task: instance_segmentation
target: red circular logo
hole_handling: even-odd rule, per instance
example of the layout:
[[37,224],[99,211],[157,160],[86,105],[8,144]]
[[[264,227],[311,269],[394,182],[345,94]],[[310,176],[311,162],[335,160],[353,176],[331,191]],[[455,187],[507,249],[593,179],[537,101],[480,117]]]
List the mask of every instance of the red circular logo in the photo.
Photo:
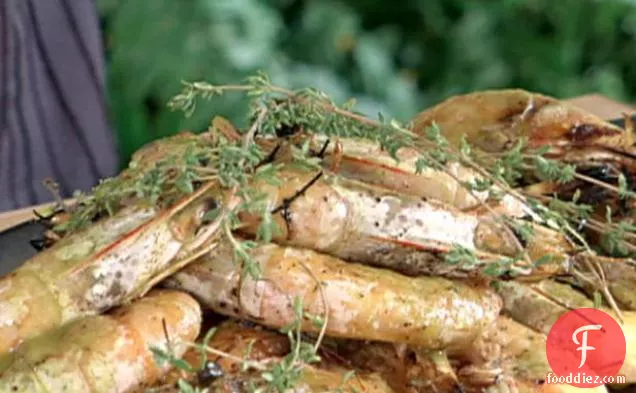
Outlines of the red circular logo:
[[548,335],[546,347],[547,358],[554,375],[546,377],[546,383],[564,383],[581,388],[588,388],[600,386],[611,381],[619,372],[624,362],[626,355],[626,343],[625,336],[621,327],[615,319],[605,312],[592,308],[583,308],[570,311],[561,316],[552,327]]

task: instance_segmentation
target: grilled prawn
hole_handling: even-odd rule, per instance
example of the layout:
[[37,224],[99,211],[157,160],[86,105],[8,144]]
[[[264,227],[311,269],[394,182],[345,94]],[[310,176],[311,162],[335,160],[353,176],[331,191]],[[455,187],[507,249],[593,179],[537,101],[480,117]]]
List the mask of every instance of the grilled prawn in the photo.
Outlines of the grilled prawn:
[[351,340],[339,340],[332,345],[337,350],[337,355],[345,359],[357,368],[379,373],[396,392],[403,393],[423,393],[428,392],[451,393],[465,390],[458,379],[454,369],[450,363],[444,351],[428,351],[417,348],[396,344]]
[[[260,374],[279,362],[292,351],[288,337],[281,334],[258,327],[252,327],[235,320],[228,320],[216,327],[212,337],[207,344],[207,348],[212,350],[217,354],[207,352],[204,359],[198,350],[191,350],[184,358],[195,370],[205,363],[196,381],[190,383],[202,388],[206,388],[210,391],[233,393],[250,391],[250,384],[255,384],[258,388],[264,381]],[[356,391],[372,393],[392,393],[393,391],[378,374],[356,369],[344,368],[341,364],[323,360],[311,365],[303,365],[299,380],[294,387],[286,391],[292,393],[322,393],[342,391]],[[156,392],[175,393],[180,391],[176,388],[171,388],[180,377],[179,372],[173,372],[156,385]],[[204,370],[212,368],[218,370],[212,375]],[[351,378],[345,377],[350,370],[356,374]]]
[[[447,164],[443,169],[427,167],[418,171],[417,162],[422,156],[422,151],[411,147],[401,147],[394,158],[378,144],[363,139],[349,138],[338,138],[335,142],[322,135],[316,135],[311,138],[313,152],[322,158],[321,163],[325,167],[335,171],[338,175],[393,190],[408,195],[435,200],[462,210],[474,208],[489,200],[489,192],[471,192],[459,182],[473,183],[482,178],[476,172],[456,162]],[[507,213],[513,216],[523,213],[523,205],[512,199],[504,201],[509,204]]]
[[[414,132],[421,133],[435,122],[439,126],[442,134],[457,147],[463,136],[482,153],[481,157],[488,160],[490,156],[509,151],[524,137],[527,141],[524,152],[529,153],[541,148],[547,149],[546,157],[575,165],[577,173],[575,179],[564,184],[542,181],[530,164],[521,185],[528,195],[545,199],[555,196],[568,202],[577,194],[578,202],[594,206],[596,220],[604,224],[607,208],[611,208],[613,222],[625,219],[633,220],[633,197],[623,198],[615,191],[621,184],[621,175],[626,190],[633,191],[636,183],[636,151],[632,121],[628,122],[624,130],[582,110],[552,98],[520,90],[499,90],[481,92],[454,97],[419,114],[414,121]],[[603,230],[597,223],[587,222],[588,233],[593,241],[599,243],[612,255],[626,256],[624,250],[620,254],[602,241]],[[627,246],[632,255],[636,249],[636,240],[632,235]],[[533,153],[526,158],[532,159]]]
[[[520,250],[518,237],[488,216],[464,212],[434,201],[426,201],[326,173],[319,177],[312,173],[288,170],[280,173],[281,185],[258,183],[253,186],[268,195],[271,210],[278,213],[275,218],[279,230],[273,241],[286,245],[307,248],[333,255],[342,259],[389,268],[410,275],[442,275],[450,277],[464,277],[475,271],[481,271],[491,264],[499,263],[505,257],[514,258],[521,252],[526,250],[533,261],[551,254],[549,263],[531,267],[526,260],[517,260],[506,268],[516,275],[543,277],[567,272],[572,261],[567,249],[569,245],[562,235],[546,228],[536,227],[536,235]],[[444,259],[457,245],[475,252],[479,260],[477,266],[445,263]],[[244,233],[255,234],[259,227],[258,217],[243,215]]]
[[71,234],[29,260],[12,273],[0,279],[0,354],[10,351],[23,341],[79,318],[100,313],[144,295],[160,277],[189,259],[197,247],[207,241],[208,234],[204,231],[199,235],[197,231],[202,227],[201,216],[210,208],[209,201],[205,196],[193,195],[170,209],[161,211],[154,207],[138,204],[124,209],[113,217],[104,219],[81,231]]
[[[517,321],[531,328],[547,335],[551,327],[561,315],[572,309],[581,308],[594,308],[594,302],[568,285],[549,280],[544,281],[530,285],[512,282],[499,283],[498,290],[504,301],[504,311]],[[622,311],[623,331],[625,335],[627,348],[626,358],[622,367],[618,374],[625,376],[628,383],[636,383],[636,313],[628,311]],[[607,313],[616,316],[612,310],[601,308]]]
[[492,393],[579,393],[587,392],[607,393],[607,389],[604,385],[596,388],[576,388],[566,384],[549,384],[543,383],[546,375],[552,371],[545,352],[547,336],[507,316],[502,315],[498,319],[493,328],[477,339],[469,352],[451,355],[452,361],[457,361],[456,365],[458,378],[465,392]]
[[[454,145],[459,146],[461,139],[464,135],[469,143],[486,152],[497,153],[511,149],[522,138],[527,138],[529,148],[537,148],[548,145],[550,155],[565,160],[584,161],[599,153],[598,158],[612,158],[619,162],[625,159],[633,158],[634,142],[632,134],[576,107],[550,97],[521,90],[493,90],[457,96],[449,99],[417,115],[413,122],[413,130],[419,133],[436,122],[445,137]],[[626,159],[625,163],[634,164]]]
[[[560,294],[545,277],[566,274],[585,257],[566,237],[549,228],[526,220],[527,209],[523,202],[509,196],[493,201],[486,192],[468,192],[459,182],[474,182],[479,178],[471,169],[454,163],[415,174],[420,151],[413,147],[398,150],[399,163],[375,145],[357,139],[313,137],[309,148],[323,169],[317,174],[283,168],[280,186],[258,181],[250,185],[265,193],[278,228],[271,243],[248,250],[251,260],[237,265],[231,237],[216,238],[218,221],[206,225],[203,214],[218,205],[232,210],[225,198],[235,191],[209,187],[165,210],[144,205],[134,196],[117,207],[125,209],[113,217],[99,220],[86,230],[69,234],[0,282],[0,352],[8,352],[0,363],[0,387],[52,391],[126,391],[154,381],[163,370],[151,365],[144,346],[165,339],[154,322],[163,317],[179,354],[184,349],[176,343],[193,340],[201,320],[193,317],[183,336],[171,328],[174,305],[166,300],[164,310],[149,307],[161,294],[134,301],[160,280],[176,272],[163,283],[168,287],[184,289],[215,312],[277,329],[297,321],[299,305],[304,309],[302,330],[310,336],[325,333],[329,342],[372,340],[363,349],[349,346],[344,354],[355,366],[378,374],[362,374],[343,386],[374,392],[419,392],[434,388],[443,393],[462,388],[469,393],[534,392],[553,389],[536,385],[550,370],[545,354],[545,330],[568,308],[589,305],[588,298]],[[458,145],[463,134],[482,154],[501,153],[512,147],[520,135],[528,137],[530,150],[552,143],[547,155],[571,163],[610,166],[621,173],[634,173],[631,136],[575,109],[563,107],[552,99],[516,90],[471,96],[429,110],[416,123],[416,133],[435,120],[452,143]],[[262,368],[284,359],[292,349],[284,335],[231,322],[221,325],[209,345],[230,356],[208,358],[206,364],[222,369],[224,375],[201,385],[229,392],[241,391],[262,377]],[[154,162],[176,151],[184,152],[203,137],[183,134],[176,139],[147,146],[135,155],[130,169],[120,176],[131,185],[154,168]],[[325,360],[320,365],[305,365],[298,391],[339,391],[346,370]],[[498,295],[481,280],[468,280],[494,266],[508,275],[532,279],[501,283]],[[626,288],[632,277],[619,268],[604,275],[617,284],[609,288],[627,308],[634,304]],[[242,211],[238,236],[256,235],[261,218]],[[621,371],[631,383],[636,377],[634,360],[629,358]],[[249,350],[258,367],[246,370],[238,366]],[[468,250],[474,258],[453,265],[457,250]],[[135,303],[108,316],[94,316],[131,300]],[[523,224],[534,228],[535,236],[526,238],[516,229]],[[265,153],[276,153],[279,139],[263,143]],[[245,272],[247,262],[263,274],[257,281]],[[132,336],[131,341],[117,340],[116,330]],[[138,365],[131,360],[133,350],[144,354]],[[493,211],[504,215],[508,225],[501,225]],[[185,294],[181,302],[199,310]],[[628,326],[634,323],[632,314],[626,313]],[[628,358],[634,340],[628,336]],[[609,268],[608,259],[594,260]],[[533,263],[550,256],[546,264]],[[531,170],[524,180],[533,182]]]
[[175,356],[181,356],[186,348],[181,342],[194,340],[199,333],[201,321],[201,311],[198,303],[187,294],[166,290],[150,292],[146,297],[107,315],[87,317],[28,341],[15,351],[0,357],[0,393],[48,393],[52,392],[67,393],[89,392],[98,393],[119,393],[130,392],[153,383],[168,370],[166,366],[158,367],[149,348],[154,347],[166,351],[171,350]]
[[[471,342],[493,323],[500,310],[500,300],[487,288],[469,285],[434,277],[409,277],[390,271],[347,262],[308,250],[268,244],[251,250],[251,256],[260,269],[262,277],[257,281],[243,274],[241,266],[234,263],[232,246],[220,246],[194,264],[185,268],[167,280],[166,285],[188,291],[196,297],[206,306],[219,313],[256,322],[267,326],[278,327],[286,326],[294,321],[294,298],[301,298],[306,313],[317,316],[326,315],[326,334],[333,337],[361,339],[412,344],[429,349],[460,348]],[[318,332],[321,328],[307,319],[302,327],[305,331]]]

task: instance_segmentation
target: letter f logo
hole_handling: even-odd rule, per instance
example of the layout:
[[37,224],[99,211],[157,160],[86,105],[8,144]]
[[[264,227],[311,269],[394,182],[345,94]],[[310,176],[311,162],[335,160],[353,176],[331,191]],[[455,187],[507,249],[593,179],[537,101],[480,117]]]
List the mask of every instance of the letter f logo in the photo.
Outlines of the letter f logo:
[[[576,349],[582,352],[581,362],[578,368],[580,368],[585,364],[586,358],[586,354],[588,350],[595,350],[595,348],[587,345],[588,333],[589,330],[599,330],[603,327],[600,325],[585,325],[575,330],[572,336],[572,339],[574,343],[581,346]],[[582,332],[582,343],[577,339],[577,335]]]

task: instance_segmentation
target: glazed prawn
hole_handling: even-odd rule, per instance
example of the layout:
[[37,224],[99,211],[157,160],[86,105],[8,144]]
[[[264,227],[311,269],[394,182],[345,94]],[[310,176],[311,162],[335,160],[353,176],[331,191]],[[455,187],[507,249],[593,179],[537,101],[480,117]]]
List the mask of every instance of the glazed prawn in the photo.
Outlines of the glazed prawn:
[[409,347],[397,344],[351,340],[338,340],[330,346],[337,349],[337,355],[345,359],[357,368],[379,373],[396,392],[403,393],[423,393],[432,391],[442,393],[449,393],[466,390],[458,380],[455,370],[450,363],[444,351],[428,351],[413,347]]
[[[500,310],[500,301],[488,287],[473,286],[436,277],[409,277],[390,271],[347,262],[308,250],[267,244],[251,250],[251,256],[258,264],[263,278],[257,281],[243,274],[241,266],[234,263],[232,246],[221,245],[199,261],[181,270],[166,281],[166,286],[182,289],[192,294],[206,306],[221,314],[257,322],[266,326],[282,327],[294,322],[293,300],[297,297],[301,299],[306,312],[321,317],[327,311],[326,335],[334,337],[362,339],[412,344],[429,349],[441,349],[449,347],[460,347],[470,342],[493,323]],[[310,321],[304,321],[303,330],[317,333],[321,329]],[[322,289],[316,285],[322,282]]]
[[0,279],[0,354],[10,351],[23,341],[82,317],[100,313],[144,295],[163,275],[187,261],[198,246],[212,240],[213,231],[197,236],[198,230],[202,227],[201,216],[210,208],[208,199],[203,195],[196,194],[167,210],[162,210],[142,204],[137,204],[124,209],[114,216],[104,219],[81,231],[70,234],[49,248],[36,255],[10,274]]
[[[271,185],[264,182],[254,184],[254,188],[268,195],[270,209],[276,213],[275,222],[279,230],[274,237],[275,242],[296,247],[308,248],[347,260],[389,268],[410,275],[441,275],[449,277],[465,277],[505,258],[518,256],[520,252],[516,236],[489,217],[460,211],[434,201],[426,201],[323,172],[319,174],[290,170],[280,172],[281,185]],[[525,249],[533,261],[548,255],[554,256],[548,263],[531,267],[526,260],[518,260],[508,268],[517,276],[544,277],[567,272],[573,262],[567,251],[568,244],[564,237],[546,228],[537,227],[536,236],[527,243]],[[457,245],[474,251],[479,259],[481,266],[468,266],[446,263],[443,258]],[[257,233],[260,219],[244,214],[242,232],[249,234]]]
[[[524,150],[532,156],[537,149],[547,149],[546,157],[574,165],[576,169],[575,179],[564,184],[542,181],[531,166],[525,171],[522,186],[527,195],[545,200],[555,196],[566,201],[571,201],[574,195],[578,195],[578,202],[594,206],[596,223],[585,223],[592,241],[600,244],[609,252],[613,251],[599,239],[607,230],[598,227],[606,221],[607,207],[611,208],[613,221],[634,220],[632,212],[634,205],[633,196],[625,199],[617,191],[621,185],[621,175],[626,189],[633,192],[636,181],[636,150],[632,120],[627,121],[625,130],[573,106],[553,98],[520,90],[493,90],[454,97],[420,113],[414,120],[413,131],[420,134],[435,122],[451,144],[458,146],[462,137],[466,137],[469,143],[481,151],[483,157],[488,159],[489,155],[503,153],[511,150],[523,138],[528,141]],[[636,238],[631,235],[628,246],[632,255],[636,249]]]
[[581,393],[589,392],[602,393],[608,393],[605,385],[594,388],[578,388],[565,384],[549,384],[543,383],[548,373],[552,372],[545,352],[547,336],[505,315],[501,315],[497,320],[494,327],[476,340],[470,351],[460,354],[450,354],[452,361],[459,361],[457,374],[464,391],[479,393]]
[[83,318],[26,342],[15,351],[0,357],[0,392],[7,393],[48,393],[52,392],[67,393],[126,393],[154,383],[160,376],[168,371],[167,366],[158,366],[150,349],[154,347],[166,351],[171,350],[175,356],[181,356],[187,348],[181,342],[193,341],[199,333],[201,322],[201,311],[197,302],[186,294],[174,291],[152,291],[145,297],[127,306],[114,310],[111,314]]
[[494,90],[456,96],[418,114],[413,121],[413,131],[419,133],[434,123],[438,125],[442,133],[452,144],[459,146],[461,138],[465,136],[470,144],[486,152],[501,152],[512,148],[521,137],[528,138],[528,148],[537,148],[549,145],[549,155],[568,161],[584,161],[596,154],[621,161],[622,157],[631,158],[634,151],[634,142],[632,134],[585,111],[551,97],[518,89],[510,90]]
[[[471,192],[459,182],[473,183],[482,178],[476,172],[456,162],[448,163],[443,170],[427,167],[418,171],[417,160],[423,156],[420,150],[410,147],[399,148],[394,158],[378,144],[363,139],[347,138],[338,138],[335,142],[322,135],[314,135],[311,139],[311,147],[315,155],[320,155],[322,165],[343,177],[378,186],[416,197],[435,200],[462,210],[473,209],[490,200],[488,192]],[[508,196],[501,205],[506,207],[506,213],[512,216],[523,215],[524,208],[522,204]]]
[[[594,308],[594,302],[567,284],[559,283],[551,279],[529,285],[512,282],[503,282],[498,285],[498,292],[504,301],[504,311],[517,321],[535,330],[547,335],[551,327],[559,317],[570,310],[580,308]],[[629,311],[622,311],[623,331],[625,335],[627,348],[626,358],[622,367],[618,374],[626,377],[627,383],[636,383],[636,313]],[[606,308],[600,309],[618,319],[613,311]]]
[[[206,347],[224,355],[222,356],[207,352],[204,359],[198,350],[188,352],[184,358],[195,370],[205,364],[197,381],[190,381],[196,386],[218,392],[226,393],[248,392],[250,383],[258,385],[263,383],[260,373],[289,354],[291,350],[289,339],[284,335],[258,327],[250,326],[235,320],[227,320],[214,328],[214,332]],[[356,369],[346,368],[339,364],[323,359],[315,364],[303,365],[298,383],[289,392],[317,393],[358,391],[372,393],[393,393],[392,389],[378,374]],[[157,383],[155,388],[147,392],[179,393],[177,387],[172,387],[180,377],[179,372],[172,372],[163,380]],[[203,370],[211,367],[218,371],[212,376]],[[354,377],[346,378],[347,372],[354,371]],[[243,364],[251,364],[246,370]],[[256,363],[261,370],[253,368]]]

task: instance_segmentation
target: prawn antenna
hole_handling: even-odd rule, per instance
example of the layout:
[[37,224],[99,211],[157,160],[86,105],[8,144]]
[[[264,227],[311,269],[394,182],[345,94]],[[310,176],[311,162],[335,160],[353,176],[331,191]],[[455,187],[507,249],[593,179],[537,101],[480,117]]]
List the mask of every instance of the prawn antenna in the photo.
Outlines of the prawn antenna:
[[54,199],[58,208],[64,210],[62,211],[68,212],[69,210],[65,203],[63,197],[62,199],[60,185],[50,178],[46,178],[43,182],[44,187],[50,192]]
[[323,174],[322,170],[300,189],[294,193],[296,194],[289,198],[284,198],[283,201],[279,206],[272,210],[271,214],[275,214],[288,209],[292,202],[296,199],[301,196],[312,186],[318,181]]
[[279,150],[280,150],[281,145],[280,143],[276,145],[276,147],[256,166],[260,166],[273,162]]
[[35,209],[33,209],[33,213],[36,218],[41,221],[46,221],[50,220],[53,215],[53,214],[48,215],[50,216],[45,216],[40,213]]
[[32,213],[36,218],[37,223],[43,226],[47,229],[51,229],[57,224],[52,221],[59,215],[64,212],[61,208],[57,208],[48,214],[45,215],[33,208]]
[[290,227],[291,215],[289,208],[295,199],[296,199],[302,195],[314,184],[322,177],[324,171],[321,171],[315,176],[292,196],[293,197],[283,199],[283,202],[279,206],[272,210],[271,214],[275,214],[280,213],[284,220],[288,232],[290,231]]
[[330,139],[327,139],[324,144],[323,146],[317,155],[317,157],[322,158],[323,158],[327,148],[330,143]]
[[168,353],[172,354],[172,347],[169,335],[165,318],[163,318],[161,319],[163,331],[166,342],[166,346]]

